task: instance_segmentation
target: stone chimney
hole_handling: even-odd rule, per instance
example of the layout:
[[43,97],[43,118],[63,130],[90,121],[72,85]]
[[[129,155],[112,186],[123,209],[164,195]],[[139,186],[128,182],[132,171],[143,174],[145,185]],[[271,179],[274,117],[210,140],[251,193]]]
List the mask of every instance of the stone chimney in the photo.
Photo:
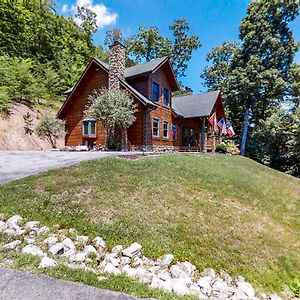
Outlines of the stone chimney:
[[109,76],[108,85],[109,89],[119,89],[120,87],[120,83],[118,78],[124,79],[125,67],[125,48],[120,42],[116,41],[110,46],[109,47]]

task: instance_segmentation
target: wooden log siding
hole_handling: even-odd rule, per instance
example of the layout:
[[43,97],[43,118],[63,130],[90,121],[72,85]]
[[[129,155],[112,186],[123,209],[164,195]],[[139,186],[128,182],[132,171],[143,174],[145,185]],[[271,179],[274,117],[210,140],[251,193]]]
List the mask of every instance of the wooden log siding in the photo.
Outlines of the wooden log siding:
[[[155,81],[159,86],[159,92],[160,96],[158,102],[154,102],[159,106],[154,110],[150,114],[151,130],[154,118],[159,120],[159,137],[152,137],[152,145],[159,146],[169,146],[178,145],[178,140],[173,142],[172,135],[172,124],[174,124],[176,120],[174,118],[172,115],[171,105],[172,101],[171,96],[171,88],[165,67],[163,66],[154,73],[149,75],[149,85],[148,83],[149,91],[149,99],[152,99],[152,88]],[[165,105],[163,101],[163,88],[167,88],[170,92],[169,99],[169,106]],[[168,121],[168,138],[163,138],[163,123]],[[176,125],[179,123],[176,121]],[[151,131],[152,136],[152,130]]]
[[[67,105],[66,122],[66,129],[67,133],[66,138],[66,145],[70,146],[83,145],[86,139],[82,135],[82,120],[84,117],[84,111],[88,102],[88,97],[93,91],[101,88],[102,87],[107,87],[108,83],[108,77],[107,73],[94,63],[93,63],[87,71],[86,75],[82,79],[74,92],[71,96],[73,101],[69,101]],[[105,140],[105,132],[104,128],[100,122],[97,122],[97,135],[95,140],[97,144],[104,144]],[[91,142],[92,139],[87,139]]]

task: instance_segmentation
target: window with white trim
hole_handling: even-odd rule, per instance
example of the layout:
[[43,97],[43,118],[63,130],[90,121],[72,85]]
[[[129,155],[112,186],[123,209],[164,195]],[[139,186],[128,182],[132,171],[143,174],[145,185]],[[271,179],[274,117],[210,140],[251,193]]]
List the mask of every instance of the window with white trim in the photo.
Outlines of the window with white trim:
[[157,119],[153,119],[153,123],[152,128],[153,137],[159,137],[159,120]]
[[163,124],[163,137],[164,139],[168,139],[169,135],[169,125],[167,121],[164,121]]

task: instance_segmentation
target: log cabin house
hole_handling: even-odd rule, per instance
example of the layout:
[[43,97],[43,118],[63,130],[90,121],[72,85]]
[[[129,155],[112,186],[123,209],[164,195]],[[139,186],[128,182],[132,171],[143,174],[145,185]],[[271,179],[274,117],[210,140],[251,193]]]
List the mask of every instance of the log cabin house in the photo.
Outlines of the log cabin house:
[[168,58],[164,57],[159,59],[125,68],[125,47],[116,41],[109,49],[109,65],[96,58],[92,59],[75,86],[66,92],[67,98],[56,116],[66,121],[66,133],[65,142],[66,146],[86,145],[101,148],[105,142],[105,131],[102,124],[84,116],[84,111],[88,102],[88,97],[93,91],[104,87],[125,89],[132,95],[137,105],[136,120],[128,130],[128,145],[130,150],[144,150],[163,151],[168,150],[213,152],[220,137],[215,135],[207,119],[216,111],[217,119],[225,118],[224,109],[220,92],[214,91],[196,95],[192,94],[173,98],[172,93],[180,89]]

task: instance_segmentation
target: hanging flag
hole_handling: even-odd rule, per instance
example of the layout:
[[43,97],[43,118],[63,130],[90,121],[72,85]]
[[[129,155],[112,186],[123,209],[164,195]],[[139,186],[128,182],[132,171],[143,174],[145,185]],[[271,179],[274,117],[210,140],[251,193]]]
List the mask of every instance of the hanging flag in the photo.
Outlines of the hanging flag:
[[226,125],[227,133],[230,137],[234,136],[235,133],[232,126],[230,122],[227,122]]
[[224,118],[222,118],[218,121],[217,125],[222,129],[225,124],[225,122]]
[[226,119],[222,118],[218,121],[217,125],[221,128],[223,134],[227,134],[227,132],[225,120]]
[[214,131],[218,131],[217,119],[216,112],[212,114],[208,121],[212,126],[214,130]]

